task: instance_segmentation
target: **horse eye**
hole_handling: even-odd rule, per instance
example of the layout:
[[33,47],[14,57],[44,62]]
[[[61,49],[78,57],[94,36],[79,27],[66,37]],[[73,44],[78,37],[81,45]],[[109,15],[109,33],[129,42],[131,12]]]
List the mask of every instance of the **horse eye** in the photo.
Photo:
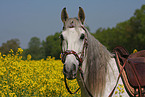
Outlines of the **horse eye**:
[[59,38],[62,40],[64,40],[64,38],[62,34],[61,34]]
[[82,33],[80,39],[84,39],[85,37],[84,33],[83,35]]

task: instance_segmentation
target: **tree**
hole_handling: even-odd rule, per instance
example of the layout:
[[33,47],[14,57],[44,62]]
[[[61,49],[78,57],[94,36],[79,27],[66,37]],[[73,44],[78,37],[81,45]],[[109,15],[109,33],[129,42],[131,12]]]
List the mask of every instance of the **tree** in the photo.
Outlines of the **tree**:
[[3,54],[8,54],[11,48],[15,53],[20,46],[20,42],[19,39],[10,39],[12,40],[8,40],[6,43],[2,43],[2,46],[0,48],[0,52]]
[[27,54],[29,53],[30,55],[31,53],[32,59],[36,60],[40,59],[44,57],[43,55],[44,55],[43,47],[41,47],[41,42],[39,38],[37,37],[32,37],[30,40],[29,44],[28,42],[28,50],[26,50]]
[[129,52],[131,52],[135,49],[140,50],[145,49],[145,5],[144,5],[140,8],[142,9],[137,9],[134,14],[134,16],[133,16],[128,20],[117,24],[116,27],[112,28],[105,29],[101,28],[97,30],[95,34],[93,34],[97,39],[111,50],[113,50],[114,47],[118,46],[122,46],[126,48]]
[[43,46],[45,50],[45,59],[47,56],[51,56],[56,58],[57,59],[61,58],[60,57],[61,50],[60,43],[59,35],[61,35],[59,33],[55,33],[55,35],[51,35],[46,38],[46,41],[43,41]]

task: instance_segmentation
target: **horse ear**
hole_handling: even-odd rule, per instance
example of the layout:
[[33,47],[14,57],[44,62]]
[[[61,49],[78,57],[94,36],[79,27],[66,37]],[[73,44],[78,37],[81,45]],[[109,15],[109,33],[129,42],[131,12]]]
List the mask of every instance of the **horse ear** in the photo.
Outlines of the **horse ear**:
[[78,18],[82,23],[83,24],[84,24],[85,16],[84,10],[80,7],[79,8]]
[[66,9],[67,8],[63,8],[63,9],[61,13],[61,19],[63,23],[68,19],[68,15]]

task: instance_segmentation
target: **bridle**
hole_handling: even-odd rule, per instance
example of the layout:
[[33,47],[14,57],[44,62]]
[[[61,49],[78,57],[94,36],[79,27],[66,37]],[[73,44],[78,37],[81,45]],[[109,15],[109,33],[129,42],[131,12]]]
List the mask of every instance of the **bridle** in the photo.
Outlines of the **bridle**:
[[79,57],[78,53],[74,52],[76,51],[71,50],[67,50],[64,52],[61,51],[61,57],[62,63],[64,63],[67,55],[72,54],[76,57],[75,58],[79,61],[79,68],[82,64],[84,59],[85,48],[86,50],[88,45],[87,38],[87,33],[88,31],[82,24],[81,29],[82,27],[85,32],[85,35],[83,47],[80,57]]
[[[79,62],[79,66],[78,71],[79,69],[80,76],[82,80],[82,82],[88,93],[91,97],[94,97],[92,95],[86,86],[85,82],[84,84],[84,79],[83,72],[81,68],[82,64],[84,60],[84,54],[86,51],[88,47],[87,35],[88,31],[84,26],[85,25],[81,25],[81,28],[85,31],[85,35],[83,47],[80,57],[79,58],[79,54],[72,50],[66,50],[65,52],[61,52],[61,57],[62,63],[64,63],[67,55],[73,54],[75,57]],[[71,91],[68,86],[66,81],[66,77],[64,75],[64,80],[66,88],[70,94],[76,94],[80,88],[80,86],[75,92],[71,92]],[[64,70],[63,71],[64,73]]]
[[87,41],[87,35],[85,33],[84,43],[82,51],[80,57],[79,57],[78,53],[74,52],[76,51],[70,50],[66,50],[66,51],[61,53],[61,57],[62,63],[64,63],[67,55],[72,54],[76,57],[75,58],[79,61],[79,68],[81,66],[83,62],[85,49],[87,49],[88,44]]

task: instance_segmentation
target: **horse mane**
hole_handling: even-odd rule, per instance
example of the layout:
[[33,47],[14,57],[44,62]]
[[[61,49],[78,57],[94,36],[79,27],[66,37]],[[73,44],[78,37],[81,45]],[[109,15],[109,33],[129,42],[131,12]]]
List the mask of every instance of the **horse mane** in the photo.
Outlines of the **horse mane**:
[[[96,39],[89,33],[87,33],[88,35],[88,45],[87,60],[87,64],[86,66],[88,74],[86,80],[87,87],[88,87],[90,91],[98,92],[95,94],[102,93],[99,95],[102,95],[103,89],[104,91],[106,81],[107,65],[108,64],[110,59],[112,55],[106,48],[105,46],[104,46]],[[91,93],[94,94],[96,93]],[[90,83],[92,84],[89,84]]]

